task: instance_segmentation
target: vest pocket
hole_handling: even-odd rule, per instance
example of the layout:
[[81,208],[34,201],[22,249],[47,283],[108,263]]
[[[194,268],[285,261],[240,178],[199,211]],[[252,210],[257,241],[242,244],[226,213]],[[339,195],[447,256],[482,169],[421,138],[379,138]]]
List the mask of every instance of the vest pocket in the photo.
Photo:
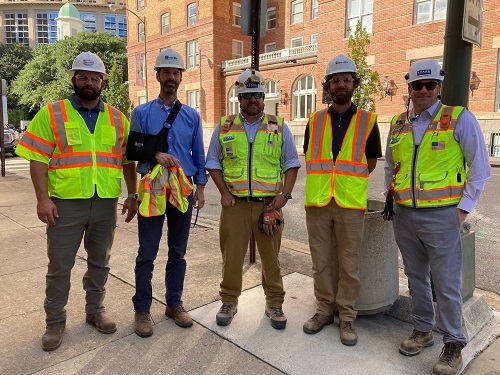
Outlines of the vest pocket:
[[244,172],[244,168],[240,168],[236,167],[234,168],[225,168],[223,171],[223,176],[232,179],[242,178]]
[[110,125],[103,125],[100,127],[101,133],[101,143],[105,145],[112,145],[112,146],[116,144],[116,132],[114,127]]
[[64,168],[62,169],[56,169],[54,172],[50,171],[49,174],[49,179],[54,187],[55,195],[62,198],[83,198],[83,193],[80,169],[76,168]]
[[73,145],[77,145],[82,144],[81,136],[80,131],[80,127],[78,123],[76,122],[65,122],[64,124],[68,145],[72,146]]

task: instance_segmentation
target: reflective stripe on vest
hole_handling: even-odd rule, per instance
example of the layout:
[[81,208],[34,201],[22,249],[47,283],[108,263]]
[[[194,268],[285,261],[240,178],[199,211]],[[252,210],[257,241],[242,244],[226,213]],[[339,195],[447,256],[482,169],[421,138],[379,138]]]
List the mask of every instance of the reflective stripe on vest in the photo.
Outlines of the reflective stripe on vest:
[[[433,207],[457,204],[461,200],[466,177],[466,166],[463,154],[459,144],[454,137],[454,131],[459,117],[463,111],[463,107],[441,105],[427,127],[416,154],[412,130],[413,126],[408,121],[408,113],[406,112],[394,117],[391,122],[390,134],[391,138],[390,145],[394,163],[400,163],[400,168],[395,179],[395,200],[400,205],[416,207]],[[415,170],[411,169],[415,163]]]

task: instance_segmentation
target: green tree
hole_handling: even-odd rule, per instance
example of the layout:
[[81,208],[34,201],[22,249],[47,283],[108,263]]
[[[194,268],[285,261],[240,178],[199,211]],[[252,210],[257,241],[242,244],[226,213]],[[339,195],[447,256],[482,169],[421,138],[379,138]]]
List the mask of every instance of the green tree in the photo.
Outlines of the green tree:
[[27,106],[33,110],[37,110],[44,105],[53,101],[68,97],[72,91],[71,80],[66,71],[72,67],[72,62],[79,53],[89,51],[97,54],[103,61],[108,70],[115,61],[121,66],[123,72],[127,72],[127,60],[124,40],[104,32],[93,33],[89,32],[81,32],[75,36],[65,38],[53,44],[41,45],[33,51],[34,57],[19,74],[12,85],[12,92],[19,97],[20,103]]
[[128,117],[129,117],[132,106],[129,96],[129,89],[128,85],[124,82],[123,77],[123,71],[122,66],[115,61],[109,73],[110,74],[110,78],[108,82],[106,90],[103,93],[103,98],[105,101],[121,111]]
[[369,36],[366,30],[362,28],[361,21],[358,21],[355,32],[349,36],[348,46],[351,50],[349,57],[355,62],[360,80],[360,84],[353,94],[353,101],[357,106],[370,111],[375,111],[375,97],[378,92],[381,98],[383,97],[383,93],[382,86],[380,82],[378,71],[372,71],[366,60],[368,54],[365,47],[370,43]]

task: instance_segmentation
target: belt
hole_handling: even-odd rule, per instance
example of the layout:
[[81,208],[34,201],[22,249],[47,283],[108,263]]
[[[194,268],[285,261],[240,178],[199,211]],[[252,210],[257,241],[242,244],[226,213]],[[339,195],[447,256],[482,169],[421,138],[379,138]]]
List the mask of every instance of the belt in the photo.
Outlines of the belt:
[[254,197],[250,196],[242,197],[236,196],[237,199],[246,201],[251,202],[263,202],[267,200],[267,199],[271,199],[273,198],[272,196],[266,197]]

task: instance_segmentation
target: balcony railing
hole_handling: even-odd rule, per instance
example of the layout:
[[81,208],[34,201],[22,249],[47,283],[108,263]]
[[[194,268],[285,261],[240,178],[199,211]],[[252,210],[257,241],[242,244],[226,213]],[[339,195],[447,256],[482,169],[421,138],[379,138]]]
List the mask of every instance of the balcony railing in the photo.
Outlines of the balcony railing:
[[[296,62],[299,60],[318,56],[317,55],[317,44],[312,44],[303,46],[290,48],[266,53],[259,55],[259,65],[262,66],[270,65],[279,63]],[[222,61],[222,72],[227,73],[233,71],[245,69],[251,67],[251,56],[230,60]]]

